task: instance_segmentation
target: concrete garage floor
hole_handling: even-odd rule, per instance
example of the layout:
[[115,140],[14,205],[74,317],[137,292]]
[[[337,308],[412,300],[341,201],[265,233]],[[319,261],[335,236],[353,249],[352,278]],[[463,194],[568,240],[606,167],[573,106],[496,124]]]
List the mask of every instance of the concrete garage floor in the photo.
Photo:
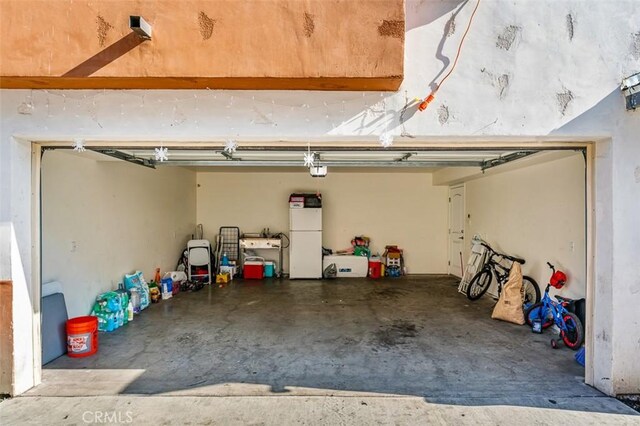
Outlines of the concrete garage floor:
[[[353,403],[355,412],[371,405],[370,413],[386,413],[409,403],[417,421],[438,419],[437,410],[460,417],[460,409],[519,406],[524,419],[531,415],[524,408],[538,408],[553,413],[562,411],[572,419],[581,412],[618,413],[627,421],[637,421],[633,410],[583,383],[584,369],[573,360],[574,352],[563,347],[554,351],[550,346],[551,331],[541,335],[532,334],[528,328],[490,319],[493,302],[489,296],[473,303],[457,292],[457,280],[447,276],[421,276],[377,281],[354,279],[326,281],[294,281],[236,282],[225,288],[206,288],[196,293],[181,293],[174,299],[149,307],[129,325],[112,333],[100,335],[100,349],[98,355],[83,359],[59,358],[45,367],[42,384],[14,401],[29,400],[40,407],[48,397],[76,396],[73,407],[131,403],[143,406],[148,403],[140,394],[177,398],[175,404],[219,404],[193,397],[212,396],[234,397],[216,399],[228,409],[246,398],[252,398],[252,404],[266,396],[281,398],[273,407],[286,406],[285,401],[322,410],[333,405],[344,408]],[[493,414],[476,411],[476,415],[506,415],[499,410]],[[404,402],[393,405],[387,398],[401,398]],[[601,424],[605,418],[585,417]],[[34,414],[25,405],[21,406],[29,416]],[[249,417],[236,417],[242,421],[254,421]],[[56,409],[64,408],[59,397]],[[352,398],[363,402],[359,407]]]

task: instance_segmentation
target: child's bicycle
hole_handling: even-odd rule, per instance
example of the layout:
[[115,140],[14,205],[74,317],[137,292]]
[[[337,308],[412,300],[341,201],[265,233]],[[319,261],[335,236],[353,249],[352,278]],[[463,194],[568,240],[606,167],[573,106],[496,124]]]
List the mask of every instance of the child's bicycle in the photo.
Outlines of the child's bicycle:
[[[555,323],[560,328],[560,337],[567,347],[574,350],[578,350],[582,345],[584,338],[584,333],[583,326],[578,317],[573,313],[568,311],[566,307],[572,302],[560,296],[556,296],[557,302],[551,299],[549,292],[551,286],[559,289],[563,287],[567,279],[566,275],[561,271],[556,271],[553,265],[548,262],[547,263],[552,270],[552,274],[549,284],[547,284],[544,295],[541,302],[531,305],[525,312],[525,318],[528,325],[532,327],[533,331],[541,333],[542,329],[546,329]],[[552,338],[551,345],[554,349],[557,348],[558,341]]]

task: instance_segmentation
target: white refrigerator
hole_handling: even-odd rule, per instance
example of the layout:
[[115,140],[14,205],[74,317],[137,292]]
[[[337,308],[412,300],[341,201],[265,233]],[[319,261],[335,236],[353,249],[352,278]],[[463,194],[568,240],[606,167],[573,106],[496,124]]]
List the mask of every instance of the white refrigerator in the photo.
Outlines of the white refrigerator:
[[290,236],[289,259],[289,270],[291,279],[318,279],[322,278],[322,208],[290,208]]

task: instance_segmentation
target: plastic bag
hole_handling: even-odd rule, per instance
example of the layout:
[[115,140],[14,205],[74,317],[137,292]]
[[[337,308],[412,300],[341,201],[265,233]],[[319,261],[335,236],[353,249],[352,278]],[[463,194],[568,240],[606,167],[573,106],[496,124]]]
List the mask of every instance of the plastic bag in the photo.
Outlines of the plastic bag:
[[94,304],[90,315],[98,318],[98,330],[110,332],[126,324],[124,312],[126,310],[128,303],[128,295],[119,291],[112,291],[98,295]]
[[142,310],[148,307],[150,303],[150,293],[148,285],[141,271],[137,271],[133,274],[126,274],[124,277],[124,282],[127,290],[131,290],[133,288],[137,288],[140,298],[140,309]]
[[138,278],[140,283],[140,297],[141,301],[140,306],[141,310],[146,309],[150,304],[150,291],[147,283],[141,271],[137,271]]
[[134,287],[140,287],[140,279],[138,274],[137,272],[133,274],[125,274],[124,278],[124,282],[127,290],[129,290]]

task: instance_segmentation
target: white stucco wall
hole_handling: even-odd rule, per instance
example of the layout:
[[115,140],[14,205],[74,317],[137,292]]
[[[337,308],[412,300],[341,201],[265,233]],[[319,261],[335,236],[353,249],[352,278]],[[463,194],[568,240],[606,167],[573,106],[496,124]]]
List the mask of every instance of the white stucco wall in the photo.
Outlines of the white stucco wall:
[[[403,134],[414,143],[437,140],[460,141],[497,141],[521,136],[533,141],[565,137],[601,137],[596,154],[596,248],[595,252],[596,298],[594,310],[594,385],[608,393],[640,392],[640,371],[635,364],[640,346],[640,262],[640,227],[636,226],[640,202],[640,112],[626,112],[618,86],[622,78],[640,70],[640,2],[632,0],[620,1],[495,0],[482,2],[456,70],[426,112],[405,111],[402,124],[399,117],[407,99],[427,96],[429,83],[441,72],[443,65],[452,62],[458,41],[474,3],[467,3],[456,19],[456,31],[451,37],[445,37],[445,24],[460,1],[408,1],[407,6],[405,81],[397,93],[158,91],[2,91],[0,147],[0,221],[13,223],[26,282],[31,280],[30,173],[29,145],[19,140],[41,140],[81,138],[107,140],[162,140],[185,141],[226,137],[313,140],[332,136],[352,140],[357,136],[375,139],[385,128],[397,136]],[[15,373],[28,381],[30,373],[22,370]],[[20,306],[22,315],[30,315],[30,306]],[[18,358],[29,356],[17,347]]]
[[29,389],[34,380],[34,374],[32,366],[34,357],[32,337],[33,323],[34,316],[30,309],[31,301],[28,285],[20,255],[18,251],[18,243],[14,227],[9,223],[0,223],[0,236],[2,240],[0,246],[0,279],[12,280],[13,292],[12,310],[13,332],[13,345],[20,348],[21,356],[14,360],[15,370],[21,371],[23,374],[8,374],[4,372],[0,386],[0,394],[21,393]]

